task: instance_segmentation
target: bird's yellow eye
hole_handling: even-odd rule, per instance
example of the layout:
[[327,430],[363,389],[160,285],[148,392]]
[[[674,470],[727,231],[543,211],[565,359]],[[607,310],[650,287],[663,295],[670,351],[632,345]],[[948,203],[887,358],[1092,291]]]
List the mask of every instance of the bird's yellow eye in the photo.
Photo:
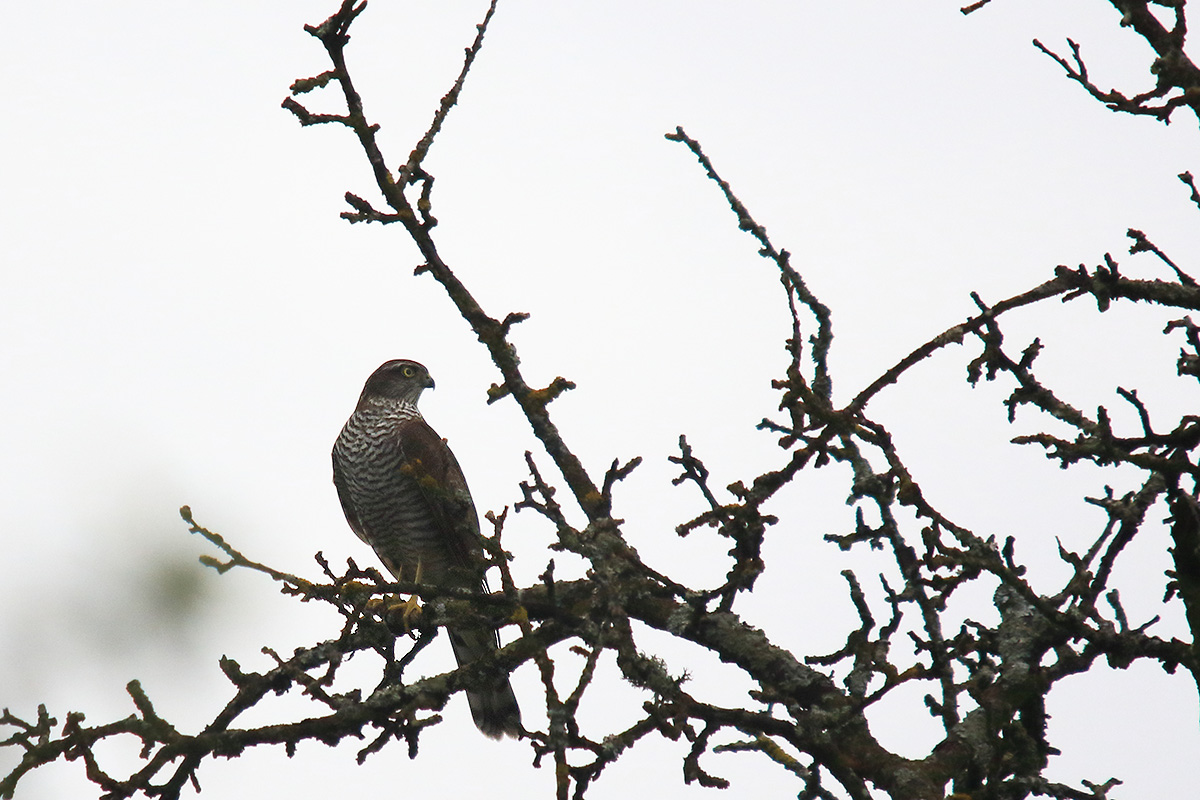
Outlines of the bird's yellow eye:
[[409,378],[413,377],[416,373],[415,369],[409,366],[405,366],[402,370],[403,376]]

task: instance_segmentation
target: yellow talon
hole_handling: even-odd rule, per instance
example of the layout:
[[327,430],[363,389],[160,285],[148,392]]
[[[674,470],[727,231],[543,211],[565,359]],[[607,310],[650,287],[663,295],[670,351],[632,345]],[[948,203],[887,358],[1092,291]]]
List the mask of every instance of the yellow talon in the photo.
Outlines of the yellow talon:
[[389,613],[394,614],[399,610],[401,622],[405,633],[415,636],[413,629],[414,625],[414,621],[420,617],[422,610],[419,602],[419,598],[415,595],[411,595],[405,602],[395,604],[389,608]]
[[[411,635],[415,638],[415,620],[419,619],[422,610],[418,596],[414,594],[402,602],[389,602],[382,599],[378,601],[383,607],[377,609],[388,623],[390,627],[395,625],[395,615],[399,615],[399,624],[405,634]],[[421,583],[422,567],[419,560],[415,570],[415,583]],[[397,578],[401,578],[398,573]]]

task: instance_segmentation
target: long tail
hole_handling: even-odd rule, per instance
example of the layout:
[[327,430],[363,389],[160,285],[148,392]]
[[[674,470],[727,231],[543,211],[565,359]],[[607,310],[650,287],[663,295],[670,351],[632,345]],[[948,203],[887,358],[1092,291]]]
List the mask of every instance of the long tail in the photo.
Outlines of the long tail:
[[[467,691],[467,697],[473,720],[481,732],[490,738],[498,739],[505,735],[516,737],[523,731],[518,704],[509,680],[505,674],[496,678],[492,686]],[[494,630],[486,628],[457,628],[448,630],[454,654],[460,667],[498,648],[497,634]]]

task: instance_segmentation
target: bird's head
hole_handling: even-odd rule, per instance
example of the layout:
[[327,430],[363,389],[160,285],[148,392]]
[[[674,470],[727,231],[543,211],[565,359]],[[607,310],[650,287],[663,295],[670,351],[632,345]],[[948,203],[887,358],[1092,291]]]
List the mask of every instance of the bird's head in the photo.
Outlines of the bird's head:
[[422,391],[426,388],[434,388],[435,383],[425,366],[415,361],[399,359],[386,362],[374,371],[367,380],[360,399],[375,398],[392,400],[415,405]]

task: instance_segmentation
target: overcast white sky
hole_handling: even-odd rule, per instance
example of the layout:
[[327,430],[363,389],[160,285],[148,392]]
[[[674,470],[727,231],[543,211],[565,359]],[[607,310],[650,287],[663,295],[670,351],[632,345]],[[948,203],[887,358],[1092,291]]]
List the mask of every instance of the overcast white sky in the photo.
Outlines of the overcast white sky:
[[[533,313],[514,335],[531,381],[565,375],[579,386],[553,407],[563,433],[592,470],[638,454],[647,460],[616,498],[645,557],[698,582],[723,570],[721,544],[670,532],[700,507],[691,491],[669,487],[676,437],[685,432],[722,486],[778,463],[772,437],[752,429],[776,404],[768,381],[782,372],[788,317],[776,277],[687,151],[662,136],[682,124],[835,314],[834,387],[843,401],[914,347],[971,312],[970,290],[994,303],[1049,278],[1055,265],[1097,264],[1110,251],[1130,276],[1167,277],[1151,259],[1127,257],[1126,227],[1140,228],[1182,264],[1198,263],[1197,212],[1175,174],[1199,170],[1196,123],[1182,113],[1172,127],[1110,113],[1070,83],[1030,39],[1066,52],[1065,36],[1080,42],[1098,84],[1148,89],[1149,51],[1101,0],[1000,0],[964,19],[955,2],[502,2],[478,62],[429,159],[441,251],[490,314]],[[344,523],[329,477],[329,448],[371,369],[393,356],[422,360],[439,383],[422,408],[462,461],[481,511],[513,504],[533,437],[510,403],[484,404],[495,368],[431,278],[411,276],[420,259],[401,231],[339,221],[343,191],[371,194],[369,170],[345,128],[302,128],[279,104],[292,80],[327,69],[322,47],[301,29],[331,14],[335,0],[80,3],[46,0],[7,7],[0,159],[0,536],[0,704],[27,715],[43,700],[59,718],[78,708],[94,723],[132,712],[122,687],[138,677],[164,716],[193,731],[231,694],[215,663],[222,653],[261,670],[263,644],[284,652],[332,635],[336,619],[286,599],[253,574],[216,577],[193,565],[204,548],[176,517],[181,504],[256,559],[313,576],[312,553],[374,563]],[[1007,438],[1037,428],[1032,415],[1004,422],[1004,386],[966,387],[968,345],[916,370],[873,406],[936,506],[982,535],[1013,536],[1047,592],[1063,577],[1053,539],[1082,550],[1103,524],[1081,495],[1133,489],[1131,474],[1060,470]],[[1196,692],[1187,679],[1140,668],[1068,682],[1052,698],[1055,779],[1126,780],[1114,798],[1178,796],[1199,779]],[[293,760],[266,749],[200,771],[207,797],[322,796],[338,791],[477,794],[497,780],[509,796],[551,793],[552,773],[530,768],[528,747],[478,738],[459,698],[412,763],[395,747],[355,768],[354,748],[303,747]],[[1113,389],[1137,386],[1165,426],[1197,403],[1196,385],[1173,377],[1177,344],[1159,335],[1168,313],[1120,306],[1102,317],[1084,302],[1015,314],[1006,330],[1015,345],[1043,335],[1042,377],[1082,409],[1106,403],[1120,425],[1136,422]],[[821,541],[852,524],[842,472],[809,476],[771,509],[786,520],[767,543],[768,573],[741,612],[783,644],[809,653],[836,650],[854,619],[839,571],[851,565],[867,585],[874,562]],[[486,2],[373,2],[355,25],[348,60],[394,165],[408,154],[456,74]],[[711,791],[681,785],[682,746],[668,743],[613,766],[589,797],[698,797]],[[1160,610],[1167,536],[1155,528],[1117,578],[1134,621],[1163,612],[1163,635],[1182,633],[1178,608]],[[936,736],[915,693],[882,706],[872,723],[886,744],[918,756]],[[706,766],[734,782],[729,797],[791,797],[799,788],[755,756],[712,756]],[[528,582],[545,568],[549,533],[526,513],[507,528],[518,578]],[[20,798],[87,797],[78,763],[28,777]],[[603,721],[637,694],[618,685],[584,712]],[[538,720],[536,675],[527,667],[514,679],[530,723]],[[696,686],[733,697],[718,664],[696,663]],[[428,672],[451,664],[441,641],[421,656]],[[339,111],[333,93],[303,98],[312,110]]]

